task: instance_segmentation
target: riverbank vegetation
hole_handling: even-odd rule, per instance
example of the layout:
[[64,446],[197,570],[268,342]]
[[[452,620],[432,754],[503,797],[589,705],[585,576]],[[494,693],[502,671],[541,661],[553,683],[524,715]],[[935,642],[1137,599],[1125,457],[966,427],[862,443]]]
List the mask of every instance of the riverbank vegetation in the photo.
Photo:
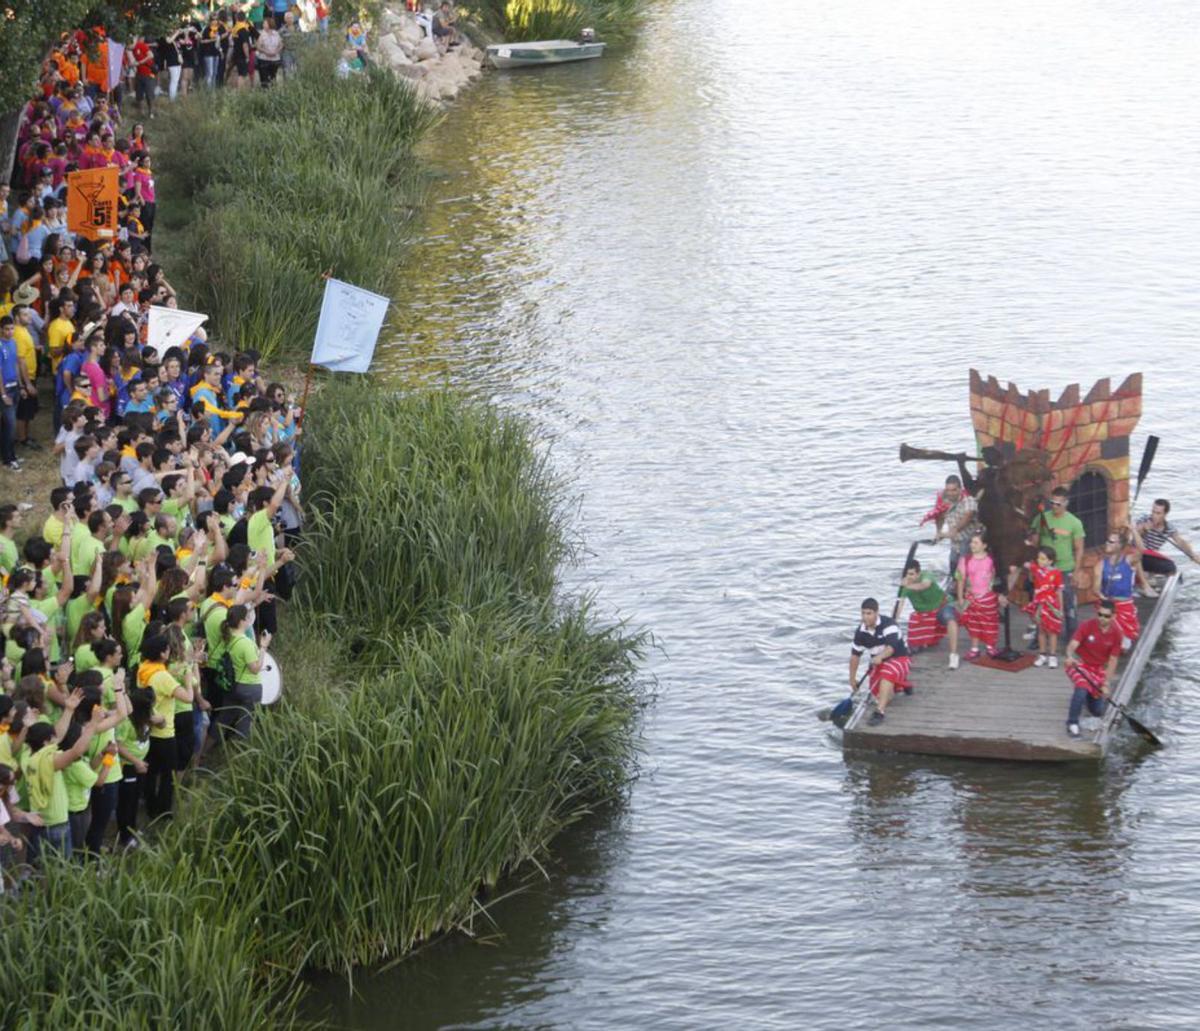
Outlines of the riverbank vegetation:
[[265,358],[301,359],[312,345],[326,273],[386,295],[395,289],[407,240],[406,226],[419,211],[425,182],[411,149],[440,116],[403,80],[377,67],[344,79],[335,75],[336,49],[313,45],[295,74],[271,90],[223,90],[199,93],[170,109],[157,125],[169,196],[191,198],[186,208],[168,199],[164,215],[178,233],[176,252],[183,306],[209,314],[208,330],[230,350],[256,349]]
[[[537,857],[566,825],[619,796],[631,773],[639,697],[634,670],[640,641],[617,626],[600,626],[585,603],[562,599],[556,570],[567,553],[562,490],[520,420],[450,394],[395,394],[380,386],[336,385],[322,392],[308,422],[315,444],[304,457],[313,516],[300,558],[309,578],[289,616],[286,703],[259,715],[252,742],[184,797],[178,818],[137,856],[104,858],[89,871],[50,869],[45,890],[28,892],[0,946],[0,997],[23,1007],[0,1015],[3,1026],[207,1026],[218,1012],[224,1027],[293,1021],[302,971],[313,967],[344,971],[388,958],[478,915],[479,893],[521,862]],[[31,1001],[29,984],[45,986]]]
[[[485,891],[513,868],[543,854],[554,836],[586,813],[619,798],[633,772],[636,723],[642,702],[635,669],[642,638],[598,619],[587,603],[564,592],[559,573],[572,554],[564,490],[526,421],[451,392],[402,392],[364,378],[324,383],[307,412],[303,465],[307,518],[298,560],[302,581],[283,621],[278,653],[288,678],[283,702],[257,715],[252,740],[185,787],[174,823],[154,827],[137,853],[105,855],[86,867],[49,861],[44,880],[14,899],[0,947],[0,1027],[253,1027],[294,1025],[307,969],[342,971],[388,959],[478,916]],[[162,240],[185,305],[209,312],[212,337],[226,349],[301,356],[311,344],[324,270],[389,293],[403,254],[403,232],[422,184],[410,150],[435,117],[390,75],[336,81],[329,56],[316,53],[298,76],[272,90],[197,97],[156,122],[160,153],[170,162]],[[192,194],[190,207],[169,199]]]
[[618,40],[626,38],[632,33],[639,10],[644,7],[644,0],[481,0],[472,15],[484,29],[510,41],[520,41],[577,38],[583,28],[594,28],[601,39]]

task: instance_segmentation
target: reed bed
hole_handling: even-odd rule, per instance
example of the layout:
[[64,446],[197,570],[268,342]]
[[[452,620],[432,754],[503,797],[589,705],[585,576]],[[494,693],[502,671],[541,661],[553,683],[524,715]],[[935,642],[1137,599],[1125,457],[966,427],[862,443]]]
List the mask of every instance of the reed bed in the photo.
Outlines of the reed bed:
[[310,609],[324,613],[354,639],[382,640],[422,623],[439,624],[452,612],[494,606],[504,610],[532,599],[539,603],[553,595],[560,565],[571,556],[564,529],[563,488],[522,420],[447,392],[396,393],[354,384],[330,384],[313,403],[308,425],[314,429],[305,457],[305,485],[310,509],[303,555],[305,578],[302,595]]
[[643,700],[635,673],[642,638],[597,620],[584,600],[563,599],[556,571],[568,557],[562,489],[523,421],[450,394],[396,394],[378,386],[331,384],[310,410],[305,461],[312,526],[301,554],[306,581],[285,637],[288,686],[284,704],[258,715],[251,743],[230,753],[219,772],[183,794],[178,815],[136,856],[104,860],[90,871],[51,865],[44,886],[15,901],[0,943],[0,1027],[257,1027],[294,1025],[305,969],[344,971],[396,957],[450,928],[471,929],[488,890],[513,868],[543,855],[556,834],[583,815],[620,797],[635,768],[635,727]]
[[15,1029],[129,1028],[288,1027],[295,1025],[298,991],[263,964],[263,941],[254,924],[256,907],[227,907],[228,885],[218,876],[204,875],[178,851],[178,838],[169,847],[140,854],[136,863],[109,858],[85,869],[75,862],[48,861],[44,882],[5,904],[5,932],[0,937],[0,1026]]
[[637,705],[630,654],[589,629],[584,612],[549,626],[536,619],[506,622],[460,615],[447,630],[413,635],[395,648],[389,662],[347,688],[311,692],[302,709],[283,709],[260,722],[254,743],[225,770],[187,830],[202,867],[227,861],[229,884],[250,888],[260,928],[276,962],[293,969],[309,966],[343,971],[393,957],[449,928],[466,926],[477,913],[479,889],[495,884],[505,871],[544,852],[553,836],[622,784],[629,771],[631,728]]
[[392,293],[407,241],[405,227],[423,200],[424,183],[411,149],[439,117],[403,80],[379,68],[342,80],[334,75],[335,52],[316,47],[304,54],[297,73],[268,90],[203,92],[169,109],[157,130],[164,143],[157,149],[174,192],[192,198],[196,215],[181,242],[183,304],[210,315],[209,328],[230,350],[256,349],[264,356],[300,357],[311,345],[321,302],[324,271],[377,292]]
[[480,0],[479,4],[473,7],[472,17],[484,30],[514,42],[535,40],[576,38],[583,28],[594,28],[600,38],[612,41],[629,38],[636,27],[640,10],[644,7],[644,0]]

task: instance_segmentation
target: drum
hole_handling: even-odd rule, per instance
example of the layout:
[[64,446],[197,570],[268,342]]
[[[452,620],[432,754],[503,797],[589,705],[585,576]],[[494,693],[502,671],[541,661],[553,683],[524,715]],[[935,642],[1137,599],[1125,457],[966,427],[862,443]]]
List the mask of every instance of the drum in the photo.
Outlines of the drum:
[[263,650],[261,656],[263,662],[260,672],[262,691],[262,705],[270,705],[278,701],[281,694],[282,686],[281,673],[277,662],[269,652]]

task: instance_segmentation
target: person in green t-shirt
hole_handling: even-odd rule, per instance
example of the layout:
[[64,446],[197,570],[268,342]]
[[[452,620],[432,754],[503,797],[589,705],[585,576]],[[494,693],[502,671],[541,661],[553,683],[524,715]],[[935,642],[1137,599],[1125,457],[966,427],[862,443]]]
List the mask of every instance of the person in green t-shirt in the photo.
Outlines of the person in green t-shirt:
[[1070,640],[1077,625],[1076,587],[1087,587],[1085,575],[1080,568],[1083,555],[1085,534],[1082,522],[1067,509],[1069,493],[1066,487],[1058,486],[1051,492],[1051,512],[1039,511],[1030,525],[1031,532],[1026,542],[1029,546],[1050,546],[1055,551],[1055,567],[1063,572],[1063,640]]
[[[227,737],[232,734],[244,740],[249,737],[255,708],[262,702],[261,670],[263,661],[258,646],[251,635],[254,613],[250,605],[236,604],[228,609],[221,631],[223,645],[229,656],[233,669],[233,687],[225,699],[225,706],[218,714],[218,721],[227,728]],[[261,636],[261,646],[266,649],[272,636],[265,630]]]
[[98,666],[99,662],[92,647],[106,636],[106,622],[104,613],[97,609],[84,614],[72,643],[75,670],[81,673]]
[[[188,630],[195,625],[195,604],[185,595],[171,599],[165,606],[165,631],[170,647],[168,670],[177,680],[184,681],[189,665],[203,665],[205,654],[203,642],[198,646],[189,638]],[[212,705],[197,691],[192,703],[176,700],[174,720],[180,772],[190,766],[203,730],[202,713],[210,711]]]
[[192,515],[191,505],[195,495],[193,472],[189,466],[186,474],[176,473],[163,478],[161,485],[164,496],[161,513],[173,517],[176,522],[176,536]]
[[156,558],[152,554],[139,564],[137,584],[119,584],[113,594],[112,616],[111,623],[114,635],[123,645],[129,668],[133,668],[140,660],[139,649],[149,621],[149,611],[157,589]]
[[19,553],[13,535],[20,522],[20,512],[16,505],[2,505],[0,509],[0,569],[5,573],[10,573],[17,568],[19,561]]
[[151,688],[132,686],[127,689],[130,703],[130,716],[117,726],[115,736],[121,763],[121,781],[118,793],[117,812],[118,844],[122,849],[137,845],[136,829],[139,804],[143,794],[143,784],[149,769],[147,760],[150,746],[150,734],[154,717],[155,694]]
[[[94,734],[84,754],[62,770],[67,796],[68,819],[73,850],[84,849],[91,821],[91,801],[93,792],[102,790],[108,778],[113,760],[105,764],[105,757],[116,752],[116,746],[111,740],[112,730]],[[59,744],[60,750],[65,751],[72,749],[80,737],[81,727],[80,722],[73,722]]]
[[86,522],[77,523],[73,528],[71,546],[71,573],[76,576],[86,576],[90,574],[94,566],[102,557],[105,550],[104,542],[111,532],[112,519],[103,509],[89,513]]
[[[70,858],[73,848],[69,821],[67,787],[63,772],[74,762],[84,755],[105,713],[97,707],[88,722],[82,726],[78,738],[70,748],[62,750],[56,747],[57,739],[56,728],[46,723],[38,723],[28,729],[21,758],[23,775],[27,778],[31,809],[41,817],[43,824],[38,833],[40,850],[51,848]],[[82,700],[82,693],[74,690],[67,700],[67,709],[73,712]]]
[[959,669],[957,610],[944,591],[931,577],[923,577],[920,562],[914,559],[906,569],[901,594],[912,606],[914,611],[908,622],[907,633],[907,643],[912,650],[936,647],[944,635],[948,636],[949,654],[948,669]]
[[[117,807],[121,775],[118,763],[117,728],[126,722],[131,710],[124,682],[124,671],[120,671],[105,684],[100,670],[96,669],[76,676],[73,681],[83,694],[83,699],[76,713],[75,722],[81,724],[90,719],[96,710],[108,710],[83,758],[98,778],[91,788],[86,814],[77,816],[78,795],[69,805],[73,846],[98,854],[103,846],[108,826]],[[68,794],[72,789],[72,777],[68,770]],[[86,775],[77,770],[78,777],[85,781]],[[98,642],[97,647],[114,642]]]
[[138,504],[132,493],[132,479],[128,472],[118,469],[109,476],[108,485],[113,495],[110,504],[119,506],[124,512],[131,514],[138,511]]

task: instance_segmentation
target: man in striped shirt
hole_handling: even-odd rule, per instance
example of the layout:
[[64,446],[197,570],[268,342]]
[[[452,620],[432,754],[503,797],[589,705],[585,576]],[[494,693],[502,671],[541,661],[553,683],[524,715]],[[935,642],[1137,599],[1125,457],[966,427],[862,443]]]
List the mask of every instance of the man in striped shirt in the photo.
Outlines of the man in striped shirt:
[[852,644],[849,668],[849,679],[852,693],[858,690],[857,673],[861,657],[868,653],[870,666],[870,690],[876,699],[876,710],[869,719],[871,726],[883,722],[886,710],[895,693],[901,691],[907,695],[913,694],[913,686],[908,680],[911,664],[909,653],[899,627],[893,618],[880,615],[878,601],[872,597],[861,602],[861,621],[855,632]]
[[1147,574],[1172,575],[1176,570],[1176,564],[1162,553],[1163,547],[1169,540],[1194,562],[1200,563],[1200,559],[1189,543],[1167,520],[1170,509],[1170,500],[1160,498],[1153,502],[1151,514],[1137,521],[1133,527],[1137,545],[1143,550],[1142,567]]

